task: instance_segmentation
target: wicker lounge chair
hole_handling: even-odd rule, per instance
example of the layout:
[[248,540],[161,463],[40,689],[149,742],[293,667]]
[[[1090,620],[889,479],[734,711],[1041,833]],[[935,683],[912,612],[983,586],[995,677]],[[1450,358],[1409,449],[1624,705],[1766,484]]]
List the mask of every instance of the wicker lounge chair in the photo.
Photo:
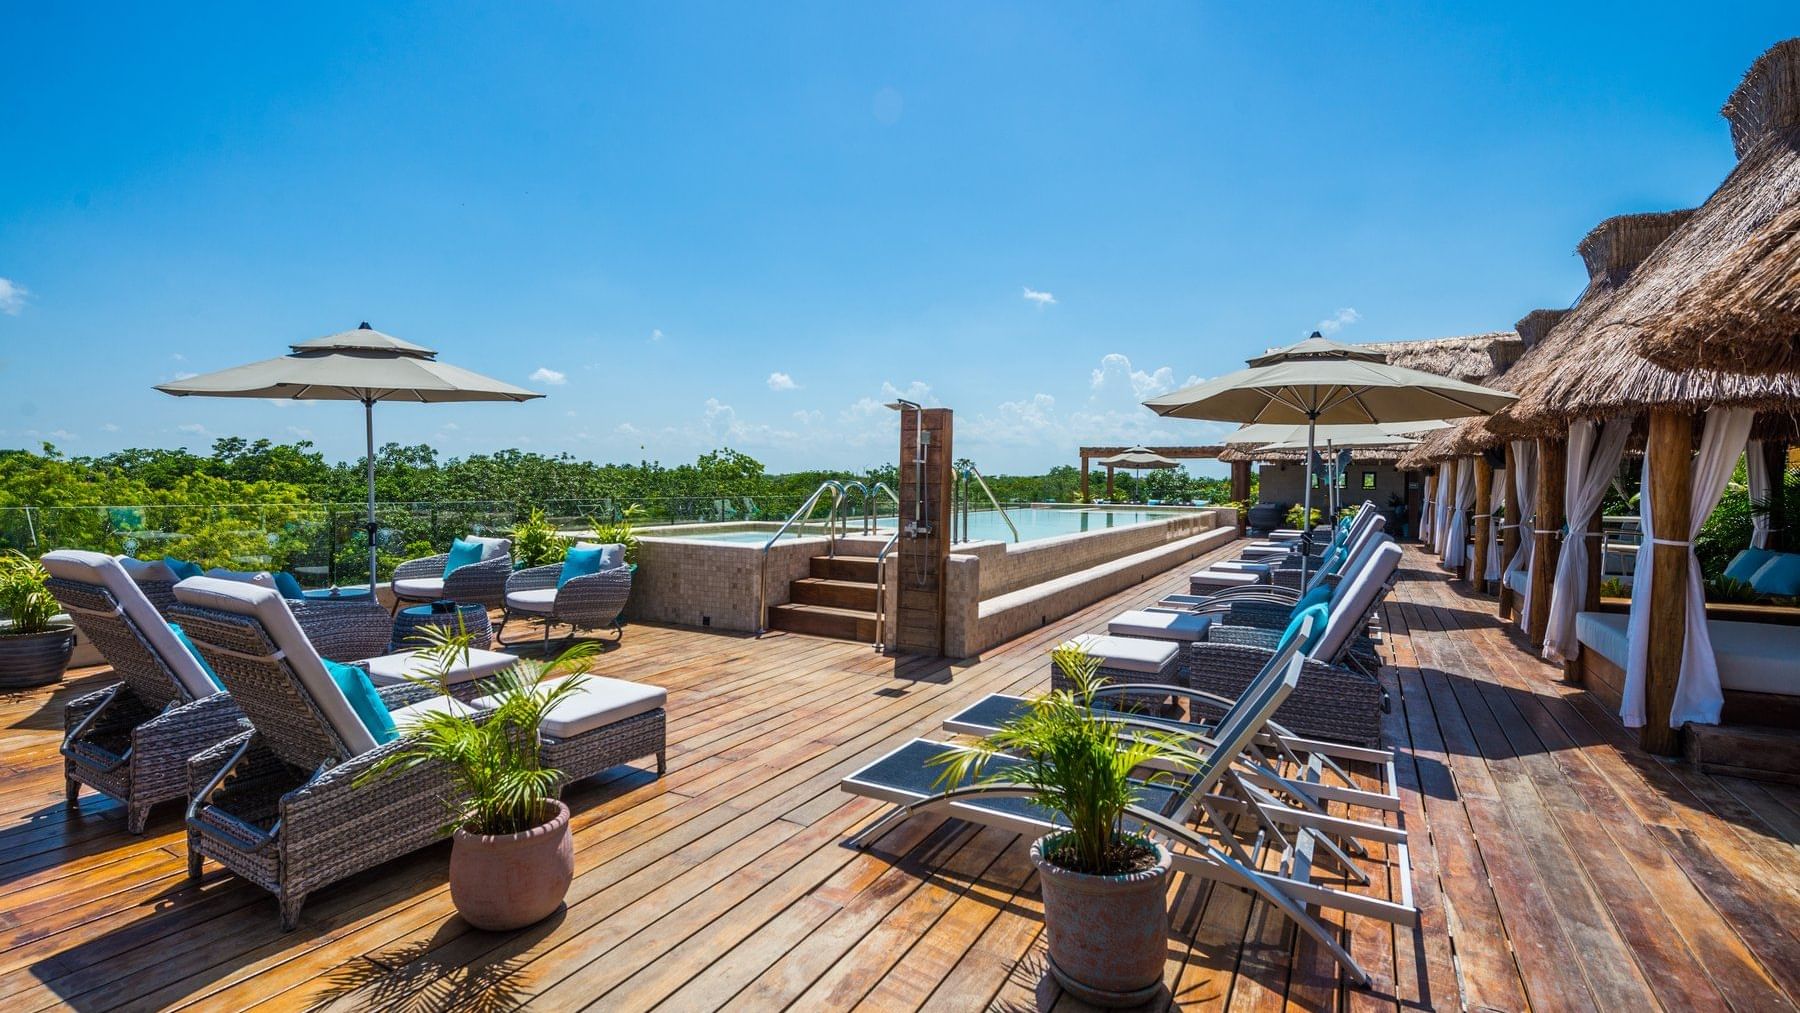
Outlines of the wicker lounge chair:
[[241,712],[217,687],[178,639],[146,593],[114,558],[97,552],[56,549],[41,559],[51,577],[46,585],[86,638],[94,644],[120,681],[110,687],[75,698],[64,709],[65,732],[62,744],[67,805],[77,809],[82,784],[120,802],[126,807],[127,829],[141,835],[154,804],[187,796],[187,757],[238,732]]
[[[1272,716],[1302,677],[1297,637],[1266,666],[1276,678],[1264,678],[1228,708],[1216,726],[1206,761],[1183,784],[1144,785],[1127,819],[1169,842],[1177,871],[1240,886],[1267,901],[1325,948],[1348,974],[1365,987],[1371,979],[1340,944],[1337,929],[1323,924],[1305,908],[1312,904],[1409,926],[1417,922],[1417,908],[1412,904],[1406,830],[1326,815],[1313,809],[1291,806],[1246,775],[1245,755],[1266,732]],[[915,812],[939,810],[975,823],[1037,836],[1066,825],[1059,814],[1033,805],[1030,790],[1020,786],[960,784],[941,791],[936,783],[941,768],[930,761],[956,747],[921,739],[906,744],[842,780],[844,791],[893,803],[897,807],[850,842],[860,848]],[[1328,838],[1386,843],[1394,857],[1403,900],[1395,903],[1313,882],[1311,872],[1315,847],[1325,841],[1327,853],[1357,881],[1370,879],[1345,850],[1329,843]],[[1246,841],[1234,822],[1242,818],[1259,834]],[[989,763],[989,771],[1004,772],[1005,757]],[[1198,832],[1185,824],[1190,817],[1202,821]]]
[[444,571],[449,559],[448,552],[403,562],[395,569],[391,583],[395,611],[406,602],[428,602],[442,599],[483,604],[490,610],[503,608],[507,580],[513,571],[510,539],[472,536],[464,540],[482,544],[481,561],[459,567],[446,576]]
[[547,649],[552,626],[562,624],[571,628],[571,638],[583,630],[613,629],[615,640],[622,640],[622,614],[629,598],[635,565],[624,565],[573,578],[557,587],[563,564],[557,563],[517,571],[506,580],[503,619],[494,636],[497,644],[507,623],[516,619],[540,621],[543,627],[543,644]]

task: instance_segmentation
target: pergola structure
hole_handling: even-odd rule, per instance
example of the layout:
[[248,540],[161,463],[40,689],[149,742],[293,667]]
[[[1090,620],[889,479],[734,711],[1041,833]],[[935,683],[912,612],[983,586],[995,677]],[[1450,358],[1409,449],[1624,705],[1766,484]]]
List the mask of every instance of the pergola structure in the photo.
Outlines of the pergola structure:
[[[1133,446],[1086,446],[1079,448],[1080,466],[1080,492],[1083,500],[1088,499],[1090,464],[1093,460],[1111,457],[1132,450]],[[1148,446],[1144,448],[1164,457],[1174,459],[1218,459],[1226,447],[1218,445],[1194,446]],[[1237,500],[1247,499],[1250,473],[1248,462],[1233,462],[1231,473],[1232,499]],[[1106,492],[1109,499],[1114,491],[1114,468],[1109,466],[1107,470]]]

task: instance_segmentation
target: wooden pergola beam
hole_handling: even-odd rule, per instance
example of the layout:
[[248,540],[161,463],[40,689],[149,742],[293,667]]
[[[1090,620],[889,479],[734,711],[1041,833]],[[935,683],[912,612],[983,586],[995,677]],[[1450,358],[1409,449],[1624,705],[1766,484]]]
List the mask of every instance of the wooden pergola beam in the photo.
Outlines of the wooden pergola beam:
[[[1132,446],[1083,446],[1078,449],[1080,477],[1079,489],[1082,500],[1087,500],[1089,493],[1090,460],[1114,456],[1136,448]],[[1220,445],[1188,445],[1179,446],[1145,447],[1154,453],[1172,459],[1217,459],[1227,447]],[[1109,467],[1108,498],[1112,496],[1111,471]]]

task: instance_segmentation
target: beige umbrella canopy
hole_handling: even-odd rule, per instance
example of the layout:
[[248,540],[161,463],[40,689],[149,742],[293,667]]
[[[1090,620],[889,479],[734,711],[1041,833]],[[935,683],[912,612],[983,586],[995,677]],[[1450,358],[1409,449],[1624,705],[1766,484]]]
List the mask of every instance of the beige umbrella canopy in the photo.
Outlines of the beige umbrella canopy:
[[1180,467],[1178,462],[1158,454],[1141,446],[1136,446],[1121,453],[1097,460],[1098,464],[1110,467],[1145,468],[1161,469]]
[[543,395],[436,360],[436,351],[375,330],[364,321],[359,328],[292,345],[288,355],[159,385],[155,388],[170,395],[278,399],[359,401],[365,408],[367,487],[367,527],[371,590],[375,585],[377,569],[373,417],[373,404],[379,400],[424,403],[494,401],[522,402]]
[[[1356,424],[1317,426],[1314,431],[1315,441],[1341,447],[1398,445],[1394,441],[1409,444],[1431,431],[1447,427],[1451,424],[1441,419],[1406,423]],[[1306,425],[1264,424],[1245,425],[1227,435],[1222,442],[1232,445],[1270,446],[1293,443],[1304,445],[1307,435]]]

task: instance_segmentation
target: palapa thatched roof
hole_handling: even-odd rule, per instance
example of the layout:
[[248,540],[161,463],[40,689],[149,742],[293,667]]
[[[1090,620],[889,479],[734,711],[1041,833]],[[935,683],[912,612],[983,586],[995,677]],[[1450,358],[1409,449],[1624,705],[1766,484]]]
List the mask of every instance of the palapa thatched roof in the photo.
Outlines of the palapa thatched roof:
[[1647,323],[1644,353],[1654,363],[1674,370],[1701,366],[1743,373],[1800,372],[1800,202],[1781,212],[1705,274],[1682,302]]
[[1385,354],[1389,364],[1431,373],[1470,383],[1484,383],[1502,372],[1522,355],[1525,345],[1514,331],[1497,331],[1473,335],[1422,340],[1364,343],[1360,347]]
[[1647,325],[1696,298],[1699,280],[1800,201],[1800,38],[1778,44],[1760,57],[1722,110],[1731,126],[1740,161],[1714,194],[1674,230],[1607,298],[1596,301],[1587,313],[1580,303],[1535,351],[1555,351],[1549,368],[1534,368],[1520,390],[1522,397],[1493,424],[1498,429],[1512,422],[1533,433],[1557,432],[1575,418],[1602,417],[1656,407],[1698,411],[1716,405],[1788,410],[1800,408],[1800,374],[1747,375],[1704,368],[1670,369],[1643,358]]
[[1526,351],[1537,345],[1563,317],[1569,313],[1569,309],[1551,309],[1541,308],[1530,311],[1515,324],[1515,331],[1519,336]]
[[[1305,454],[1303,450],[1268,450],[1247,446],[1229,446],[1221,452],[1217,459],[1225,463],[1246,462],[1260,464],[1304,464]],[[1393,463],[1409,448],[1399,447],[1354,449],[1350,450],[1352,463]]]

